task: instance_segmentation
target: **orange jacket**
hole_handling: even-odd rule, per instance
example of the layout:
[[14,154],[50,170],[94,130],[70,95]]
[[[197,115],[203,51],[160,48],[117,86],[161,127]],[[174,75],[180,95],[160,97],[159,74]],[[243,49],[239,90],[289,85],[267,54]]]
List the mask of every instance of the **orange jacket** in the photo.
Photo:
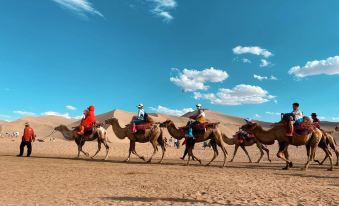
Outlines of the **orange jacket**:
[[22,137],[23,141],[30,142],[33,140],[35,140],[35,136],[34,131],[31,127],[27,126],[29,127],[25,127],[24,132]]
[[94,112],[95,109],[94,106],[90,106],[89,108],[88,106],[88,112],[85,117],[81,122],[81,126],[82,126],[86,128],[92,127],[96,122],[96,118]]

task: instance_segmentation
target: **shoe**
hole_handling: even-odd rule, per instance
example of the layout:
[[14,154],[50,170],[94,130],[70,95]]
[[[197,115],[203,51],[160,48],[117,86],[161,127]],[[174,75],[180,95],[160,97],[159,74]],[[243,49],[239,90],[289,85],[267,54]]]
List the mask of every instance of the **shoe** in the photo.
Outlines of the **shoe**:
[[18,157],[22,157],[22,155],[18,154],[20,155],[15,155]]
[[184,160],[184,157],[180,157],[181,160]]
[[30,157],[30,155],[25,156],[28,157]]

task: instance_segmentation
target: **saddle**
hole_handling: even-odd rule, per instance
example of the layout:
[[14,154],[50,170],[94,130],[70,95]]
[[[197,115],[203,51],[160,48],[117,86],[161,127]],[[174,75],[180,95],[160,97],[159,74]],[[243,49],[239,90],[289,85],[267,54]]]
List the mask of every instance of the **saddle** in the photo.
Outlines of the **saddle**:
[[294,130],[296,134],[300,135],[304,135],[312,133],[314,129],[314,125],[310,124],[306,122],[302,122],[304,123],[298,124],[294,126],[295,128]]
[[248,141],[255,138],[256,137],[252,134],[250,134],[242,132],[237,132],[237,135],[236,133],[239,142],[242,144],[244,141]]
[[143,130],[150,129],[152,125],[152,123],[146,122],[147,123],[136,124],[135,127],[138,131],[141,130]]
[[[312,133],[314,131],[315,127],[311,120],[308,117],[304,116],[303,119],[304,119],[302,123],[298,124],[295,123],[294,126],[294,134],[299,135],[306,135]],[[289,131],[289,122],[287,121],[283,121],[284,125],[287,131],[288,129]]]
[[[221,123],[219,122],[214,123],[204,122],[206,123],[202,123],[196,124],[192,126],[193,132],[194,134],[198,134],[205,133],[205,131],[209,128],[215,128]],[[189,126],[187,126],[179,128],[184,131],[185,135],[188,132]]]

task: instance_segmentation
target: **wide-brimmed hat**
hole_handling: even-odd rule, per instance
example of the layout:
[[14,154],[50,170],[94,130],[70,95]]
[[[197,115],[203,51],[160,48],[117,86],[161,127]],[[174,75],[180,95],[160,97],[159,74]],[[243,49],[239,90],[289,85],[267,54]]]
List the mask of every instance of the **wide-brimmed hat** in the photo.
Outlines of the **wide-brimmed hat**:
[[197,104],[196,107],[198,108],[202,108],[202,104]]
[[317,116],[317,114],[316,113],[312,113],[311,116]]
[[30,125],[28,121],[27,123],[26,121],[25,126],[29,126]]
[[140,103],[137,107],[139,108],[143,108],[144,106],[144,105]]

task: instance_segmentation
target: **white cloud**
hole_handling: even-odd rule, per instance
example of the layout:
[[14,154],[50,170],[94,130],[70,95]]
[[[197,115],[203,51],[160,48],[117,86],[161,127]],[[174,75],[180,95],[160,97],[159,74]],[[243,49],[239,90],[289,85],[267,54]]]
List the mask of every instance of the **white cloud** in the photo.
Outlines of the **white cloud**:
[[254,74],[253,77],[258,80],[260,81],[265,80],[269,79],[268,78],[267,76],[262,76]]
[[13,113],[23,116],[36,116],[36,113],[32,112],[25,111],[15,110],[17,111],[13,111]]
[[332,117],[332,120],[335,121],[339,121],[339,117]]
[[270,76],[270,80],[278,80],[278,78],[272,75]]
[[47,111],[49,112],[45,112],[40,115],[46,116],[44,115],[49,116],[56,116],[63,117],[69,119],[71,118],[69,114],[70,113],[61,114],[57,112],[51,111]]
[[185,108],[178,110],[180,109],[172,109],[162,106],[159,105],[159,106],[155,108],[153,107],[149,108],[152,110],[156,112],[157,113],[165,114],[168,115],[177,116],[181,116],[189,112],[195,111],[191,108]]
[[81,16],[86,16],[87,13],[94,15],[97,15],[101,17],[104,17],[102,13],[101,13],[92,6],[92,3],[89,2],[89,0],[51,0],[57,3],[63,7]]
[[77,108],[73,106],[69,105],[64,106],[67,107],[65,108],[72,111],[77,110]]
[[273,55],[271,52],[265,49],[261,48],[257,46],[249,46],[251,47],[244,46],[246,47],[240,46],[236,46],[238,47],[233,48],[233,53],[238,55],[243,54],[252,54],[260,56],[263,56],[264,58],[268,58]]
[[257,114],[253,115],[256,117],[254,118],[261,118],[261,115]]
[[261,59],[260,64],[259,66],[262,67],[266,67],[270,65],[271,63],[265,59]]
[[170,10],[174,9],[177,5],[177,2],[174,0],[148,0],[152,2],[153,2],[155,6],[154,7],[151,12],[158,16],[162,18],[164,22],[170,22],[174,18],[169,11]]
[[80,119],[83,117],[81,116],[72,117],[68,114],[70,113],[66,113],[62,114],[54,111],[48,111],[43,113],[40,115],[47,116],[56,116],[63,117],[69,119]]
[[324,60],[319,60],[309,61],[303,66],[295,66],[291,68],[288,72],[290,75],[294,75],[299,78],[303,78],[309,76],[319,75],[323,74],[330,75],[334,75],[339,74],[339,56],[333,56],[335,57],[330,57]]
[[208,90],[208,86],[204,84],[208,82],[218,83],[216,82],[221,82],[228,78],[228,75],[226,71],[215,69],[212,66],[211,68],[202,70],[203,71],[185,69],[181,72],[179,72],[179,76],[173,77],[170,78],[170,81],[176,85],[182,88],[184,91],[189,92],[200,90]]
[[203,94],[199,92],[195,92],[194,94],[194,98],[197,99],[204,99],[209,100],[212,104],[225,105],[231,105],[254,104],[259,104],[267,102],[274,99],[275,97],[271,95],[265,90],[258,86],[254,86],[250,85],[240,84],[231,89],[220,88],[217,93],[209,93]]
[[266,114],[271,115],[281,115],[281,113],[277,112],[265,112]]
[[278,80],[275,76],[271,75],[270,77],[264,76],[262,76],[254,74],[253,77],[258,80],[260,81],[265,80]]
[[248,63],[248,64],[252,63],[251,60],[247,59],[248,58],[243,58],[242,61],[244,63]]

